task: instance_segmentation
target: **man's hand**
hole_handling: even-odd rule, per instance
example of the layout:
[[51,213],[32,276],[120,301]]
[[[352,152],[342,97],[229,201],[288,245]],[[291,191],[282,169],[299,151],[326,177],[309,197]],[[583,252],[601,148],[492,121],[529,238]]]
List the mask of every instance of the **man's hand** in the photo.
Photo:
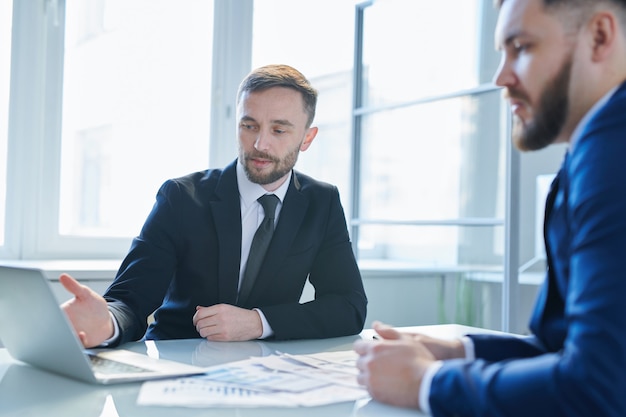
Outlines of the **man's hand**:
[[262,335],[263,330],[260,315],[254,310],[245,309],[227,304],[218,304],[208,307],[196,306],[196,312],[193,317],[193,323],[201,337],[211,341],[243,341],[257,339]]
[[401,332],[388,325],[375,321],[372,326],[383,341],[369,341],[361,340],[354,343],[354,350],[360,355],[357,361],[358,374],[357,381],[366,387],[373,398],[379,401],[402,407],[420,408],[419,395],[423,376],[429,366],[437,360],[442,360],[465,357],[465,350],[460,340],[440,340],[421,334]]
[[401,407],[420,408],[419,399],[419,394],[423,376],[429,365],[436,360],[427,348],[418,341],[407,338],[398,338],[393,340],[375,341],[358,340],[354,345],[354,350],[360,355],[356,364],[359,371],[357,378],[358,383],[365,386],[372,397],[378,401]]
[[445,360],[465,357],[465,350],[463,344],[459,339],[453,340],[445,340],[433,338],[422,334],[401,332],[388,325],[376,321],[372,324],[372,328],[384,339],[389,340],[413,340],[419,342],[431,352],[435,359],[440,360]]
[[104,341],[112,337],[114,333],[114,329],[111,317],[106,302],[104,298],[88,287],[79,283],[68,274],[61,274],[59,280],[66,290],[73,294],[74,298],[66,302],[61,305],[84,346],[89,347],[98,346]]

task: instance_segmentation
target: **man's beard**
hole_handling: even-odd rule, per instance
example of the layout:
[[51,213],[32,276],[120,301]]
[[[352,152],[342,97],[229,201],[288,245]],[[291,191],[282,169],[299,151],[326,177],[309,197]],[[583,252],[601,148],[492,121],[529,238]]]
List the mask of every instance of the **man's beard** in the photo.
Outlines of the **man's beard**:
[[[243,153],[243,166],[247,177],[251,182],[263,185],[270,184],[277,181],[282,178],[290,172],[296,164],[299,152],[299,147],[298,147],[281,159],[274,157],[262,152]],[[260,158],[272,161],[275,165],[274,169],[269,172],[260,172],[248,165],[251,158]]]
[[[547,86],[541,95],[536,111],[534,113],[534,118],[525,127],[521,119],[516,119],[513,131],[513,140],[517,148],[522,151],[529,151],[542,149],[553,143],[561,131],[565,123],[568,112],[569,102],[569,98],[568,94],[573,58],[570,56],[564,63],[560,70],[552,80],[547,83]],[[527,99],[524,95],[509,91],[509,96],[513,98],[517,95],[518,98]]]

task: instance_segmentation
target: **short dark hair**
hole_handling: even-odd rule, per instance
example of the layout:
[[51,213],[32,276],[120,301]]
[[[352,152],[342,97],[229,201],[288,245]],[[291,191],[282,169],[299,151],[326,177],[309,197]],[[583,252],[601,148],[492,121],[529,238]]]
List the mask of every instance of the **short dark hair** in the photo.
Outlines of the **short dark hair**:
[[[565,6],[569,5],[576,6],[587,6],[596,4],[603,1],[614,4],[623,8],[626,8],[626,0],[543,0],[543,5],[547,8],[554,6]],[[501,7],[506,0],[495,0],[496,7]]]
[[[542,0],[544,10],[549,11],[557,11],[561,8],[565,10],[569,9],[570,11],[579,12],[577,18],[572,19],[572,15],[568,17],[567,21],[572,27],[577,28],[583,23],[585,18],[591,16],[594,7],[600,4],[607,6],[612,6],[617,13],[617,17],[621,24],[626,26],[626,0]],[[500,8],[506,0],[494,0],[496,7]]]
[[279,64],[274,64],[258,68],[249,73],[241,83],[238,90],[237,97],[237,104],[244,93],[249,92],[262,91],[274,87],[283,87],[292,89],[301,93],[304,105],[304,110],[308,117],[307,122],[307,128],[311,126],[315,115],[317,96],[317,90],[314,89],[304,75],[294,68],[287,65]]

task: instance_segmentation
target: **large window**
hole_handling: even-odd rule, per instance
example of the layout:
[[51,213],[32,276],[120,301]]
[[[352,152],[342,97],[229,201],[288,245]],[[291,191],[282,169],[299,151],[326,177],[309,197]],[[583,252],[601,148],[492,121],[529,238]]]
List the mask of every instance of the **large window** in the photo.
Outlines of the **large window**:
[[64,59],[61,177],[59,220],[59,234],[66,236],[132,236],[137,233],[153,202],[156,189],[167,178],[206,168],[208,160],[212,30],[212,2],[204,0],[186,0],[180,1],[150,0],[118,1],[93,0],[81,2],[69,2],[66,11]]
[[[505,283],[505,267],[509,261],[505,238],[507,219],[506,206],[508,142],[507,119],[499,89],[490,82],[500,59],[492,45],[496,14],[489,0],[458,0],[442,2],[422,2],[407,0],[386,0],[360,3],[356,8],[356,37],[352,123],[352,208],[350,221],[353,240],[361,267],[383,270],[401,270],[409,276],[440,279],[437,294],[440,312],[437,320],[500,328],[500,286],[484,285],[484,273],[493,274],[494,282]],[[502,303],[502,312],[509,307]]]
[[[295,66],[309,78],[320,93],[316,123],[320,129],[315,144],[300,157],[297,168],[339,186],[361,265],[384,262],[389,267],[396,265],[501,266],[503,258],[504,172],[505,157],[500,112],[500,93],[490,82],[498,61],[492,39],[495,11],[488,2],[463,0],[443,4],[405,0],[388,0],[362,3],[351,1],[323,0],[307,5],[307,22],[322,24],[327,30],[302,30],[302,21],[288,16],[297,16],[303,4],[287,0],[254,0],[252,66],[281,62]],[[355,8],[363,11],[360,45],[361,65],[354,74],[355,26]],[[359,80],[360,103],[353,109],[353,79]],[[440,20],[432,17],[445,15],[454,31],[440,31]],[[353,144],[351,138],[353,113],[357,129]],[[432,33],[438,34],[427,42],[419,40]],[[458,9],[458,13],[448,14],[449,6]],[[493,21],[486,23],[483,13]]]
[[[167,179],[208,167],[213,33],[213,0],[136,0],[129,2],[114,0],[88,0],[68,3],[59,0],[38,8],[36,2],[15,2],[19,19],[20,67],[14,70],[12,91],[24,104],[15,106],[12,122],[18,127],[10,141],[25,160],[25,166],[16,166],[9,172],[16,189],[6,197],[12,207],[24,204],[21,210],[12,214],[14,222],[24,225],[11,243],[20,258],[101,257],[120,258],[127,250],[130,239],[137,234],[153,204],[157,189]],[[7,60],[2,58],[0,64],[1,72]],[[32,178],[32,188],[25,178]]]
[[[358,253],[361,260],[407,265],[449,267],[465,266],[469,268],[501,266],[503,261],[505,166],[506,158],[499,90],[490,83],[499,58],[493,48],[493,25],[487,20],[495,11],[481,0],[460,0],[445,2],[416,2],[408,0],[386,0],[358,7],[359,27],[355,77],[357,84],[354,105],[354,176],[357,180],[352,223]],[[455,30],[441,30],[441,20],[433,16],[446,16],[446,27]],[[403,45],[400,52],[388,45]]]

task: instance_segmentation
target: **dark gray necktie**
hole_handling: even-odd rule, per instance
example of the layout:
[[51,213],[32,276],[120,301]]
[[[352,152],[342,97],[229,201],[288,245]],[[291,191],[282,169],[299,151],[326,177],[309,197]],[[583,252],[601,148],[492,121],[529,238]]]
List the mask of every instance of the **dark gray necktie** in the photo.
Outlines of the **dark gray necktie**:
[[237,305],[243,305],[246,301],[251,291],[261,266],[274,231],[274,222],[276,207],[279,201],[278,197],[273,194],[267,194],[260,197],[258,201],[262,206],[264,210],[265,216],[254,235],[251,246],[238,297]]

